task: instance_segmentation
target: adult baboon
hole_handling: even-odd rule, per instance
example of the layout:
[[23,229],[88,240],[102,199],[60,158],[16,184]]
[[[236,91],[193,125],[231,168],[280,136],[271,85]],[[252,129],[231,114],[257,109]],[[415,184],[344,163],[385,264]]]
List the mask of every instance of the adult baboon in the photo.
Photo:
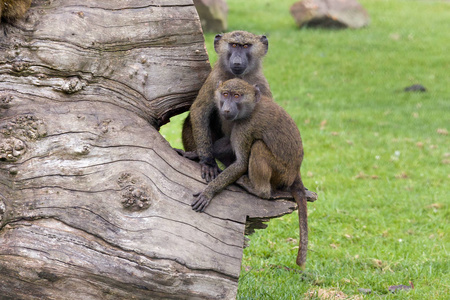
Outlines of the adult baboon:
[[307,202],[305,189],[301,180],[300,169],[303,158],[303,148],[300,133],[295,123],[285,110],[270,99],[260,93],[258,86],[239,79],[231,79],[221,84],[215,93],[215,102],[221,117],[229,122],[231,126],[230,139],[232,149],[236,156],[236,160],[214,179],[208,185],[204,191],[198,194],[192,204],[192,208],[199,212],[203,212],[213,197],[227,186],[242,177],[241,182],[247,190],[260,197],[268,199],[275,190],[290,190],[298,206],[300,235],[300,245],[296,262],[299,266],[303,267],[306,260],[308,238],[307,215]]
[[30,7],[32,0],[0,0],[0,23],[2,19],[6,19],[7,21],[11,21],[24,16],[27,11]]
[[[262,70],[262,59],[266,54],[268,50],[268,41],[265,35],[255,35],[251,33],[243,31],[233,31],[233,32],[217,35],[214,41],[214,46],[215,50],[218,54],[218,60],[198,94],[190,109],[190,114],[186,119],[183,126],[182,139],[185,151],[196,151],[198,155],[201,166],[201,171],[202,177],[208,182],[215,178],[219,171],[213,152],[213,143],[224,136],[229,137],[229,129],[227,125],[222,123],[217,113],[216,107],[214,103],[214,93],[219,82],[234,78],[240,78],[252,84],[257,84],[262,94],[271,98],[271,94],[268,82],[264,76]],[[228,157],[223,157],[219,158],[226,166],[234,160],[234,155]]]

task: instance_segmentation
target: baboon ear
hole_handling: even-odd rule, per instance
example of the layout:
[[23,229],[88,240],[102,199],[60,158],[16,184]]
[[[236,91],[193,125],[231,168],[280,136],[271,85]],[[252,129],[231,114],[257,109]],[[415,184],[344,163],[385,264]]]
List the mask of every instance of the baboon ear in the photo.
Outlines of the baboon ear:
[[254,86],[255,92],[255,102],[259,102],[261,97],[261,92],[259,87],[256,83]]
[[263,34],[260,38],[261,43],[265,46],[265,54],[267,53],[268,49],[268,47],[269,43],[267,37],[264,35]]
[[217,89],[221,86],[223,82],[222,81],[218,81],[217,86],[216,84],[216,89]]
[[218,48],[219,42],[222,38],[223,36],[223,34],[218,34],[215,36],[214,43],[214,48],[216,52],[218,52]]

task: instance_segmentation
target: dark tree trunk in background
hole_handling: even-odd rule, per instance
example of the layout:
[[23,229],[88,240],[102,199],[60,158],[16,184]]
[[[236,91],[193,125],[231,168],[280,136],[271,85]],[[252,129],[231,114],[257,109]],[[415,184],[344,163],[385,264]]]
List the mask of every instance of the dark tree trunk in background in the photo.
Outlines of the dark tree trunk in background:
[[187,0],[89,0],[37,0],[24,19],[11,24],[0,24],[0,294],[2,299],[135,299],[172,298],[233,299],[236,294],[244,241],[244,231],[249,219],[256,228],[266,219],[292,212],[296,205],[288,201],[264,201],[233,187],[215,197],[205,214],[194,213],[191,208],[192,194],[205,188],[198,165],[177,155],[157,130],[173,115],[187,110],[210,70],[199,19],[192,2]]

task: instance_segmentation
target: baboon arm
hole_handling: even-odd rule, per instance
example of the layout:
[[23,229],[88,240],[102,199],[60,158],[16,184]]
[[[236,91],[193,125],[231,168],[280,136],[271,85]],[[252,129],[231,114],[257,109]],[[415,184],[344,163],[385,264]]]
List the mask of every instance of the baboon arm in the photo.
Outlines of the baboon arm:
[[233,183],[239,179],[242,175],[246,173],[248,166],[248,164],[244,162],[235,162],[218,175],[216,179],[209,183],[203,194],[212,198],[213,196],[221,191],[229,185]]
[[[235,150],[236,154],[236,160],[221,173],[220,173],[216,179],[209,183],[207,187],[203,193],[207,196],[212,198],[216,194],[221,191],[226,187],[231,184],[235,182],[243,175],[247,172],[248,168],[250,152],[252,144],[254,140],[251,135],[246,137],[242,135],[239,140],[236,141],[236,146]],[[237,139],[236,136],[232,136],[232,138]],[[238,136],[241,133],[237,133]]]
[[212,78],[209,77],[201,89],[198,96],[191,107],[191,120],[193,137],[196,145],[196,149],[201,167],[201,174],[202,178],[209,182],[218,176],[219,172],[219,168],[214,158],[213,153],[212,135],[210,125],[210,120],[215,107],[214,97],[214,93],[211,87]]
[[192,105],[190,111],[193,136],[196,144],[197,153],[200,159],[200,162],[207,163],[212,165],[216,164],[213,157],[213,149],[210,126],[210,119],[214,109],[215,105],[213,98],[215,98],[213,94],[207,92],[209,84],[205,84],[201,89],[197,98]]
[[195,198],[191,205],[193,210],[199,212],[203,212],[210,202],[215,195],[234,182],[246,173],[248,167],[248,163],[240,161],[241,162],[235,162],[228,167],[213,180],[209,183],[207,187],[202,193],[194,194]]

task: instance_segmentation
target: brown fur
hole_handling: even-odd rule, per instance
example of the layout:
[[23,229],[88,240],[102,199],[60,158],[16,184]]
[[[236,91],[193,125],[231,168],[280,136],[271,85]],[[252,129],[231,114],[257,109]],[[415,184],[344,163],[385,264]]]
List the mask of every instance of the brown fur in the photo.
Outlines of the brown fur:
[[306,259],[308,238],[307,215],[307,205],[305,191],[301,178],[300,169],[303,158],[303,148],[300,133],[295,123],[287,112],[266,96],[260,96],[257,88],[240,79],[233,79],[221,84],[216,93],[216,104],[219,108],[221,115],[225,114],[220,107],[219,101],[224,93],[239,93],[242,98],[237,106],[242,114],[232,121],[232,126],[230,140],[237,160],[216,177],[207,187],[192,203],[193,209],[197,211],[203,211],[215,195],[242,176],[241,183],[245,185],[247,190],[260,197],[268,199],[276,189],[285,190],[290,190],[298,205],[300,234],[300,246],[297,258],[297,264],[303,268]]
[[[229,136],[229,130],[223,127],[214,103],[214,94],[219,82],[238,77],[252,84],[256,84],[260,87],[262,94],[271,97],[269,85],[262,71],[262,59],[266,53],[268,48],[268,44],[267,40],[264,36],[260,36],[244,31],[236,31],[216,36],[215,49],[218,54],[218,60],[205,82],[200,91],[190,110],[190,115],[187,117],[183,126],[182,139],[185,151],[197,151],[198,156],[202,167],[202,176],[208,182],[216,177],[218,173],[218,168],[213,155],[213,143],[224,136]],[[232,73],[228,67],[229,51],[230,42],[242,45],[246,44],[251,45],[251,59],[245,73],[238,76]]]
[[23,17],[30,7],[32,0],[0,0],[0,22],[2,18],[3,19],[10,21]]

